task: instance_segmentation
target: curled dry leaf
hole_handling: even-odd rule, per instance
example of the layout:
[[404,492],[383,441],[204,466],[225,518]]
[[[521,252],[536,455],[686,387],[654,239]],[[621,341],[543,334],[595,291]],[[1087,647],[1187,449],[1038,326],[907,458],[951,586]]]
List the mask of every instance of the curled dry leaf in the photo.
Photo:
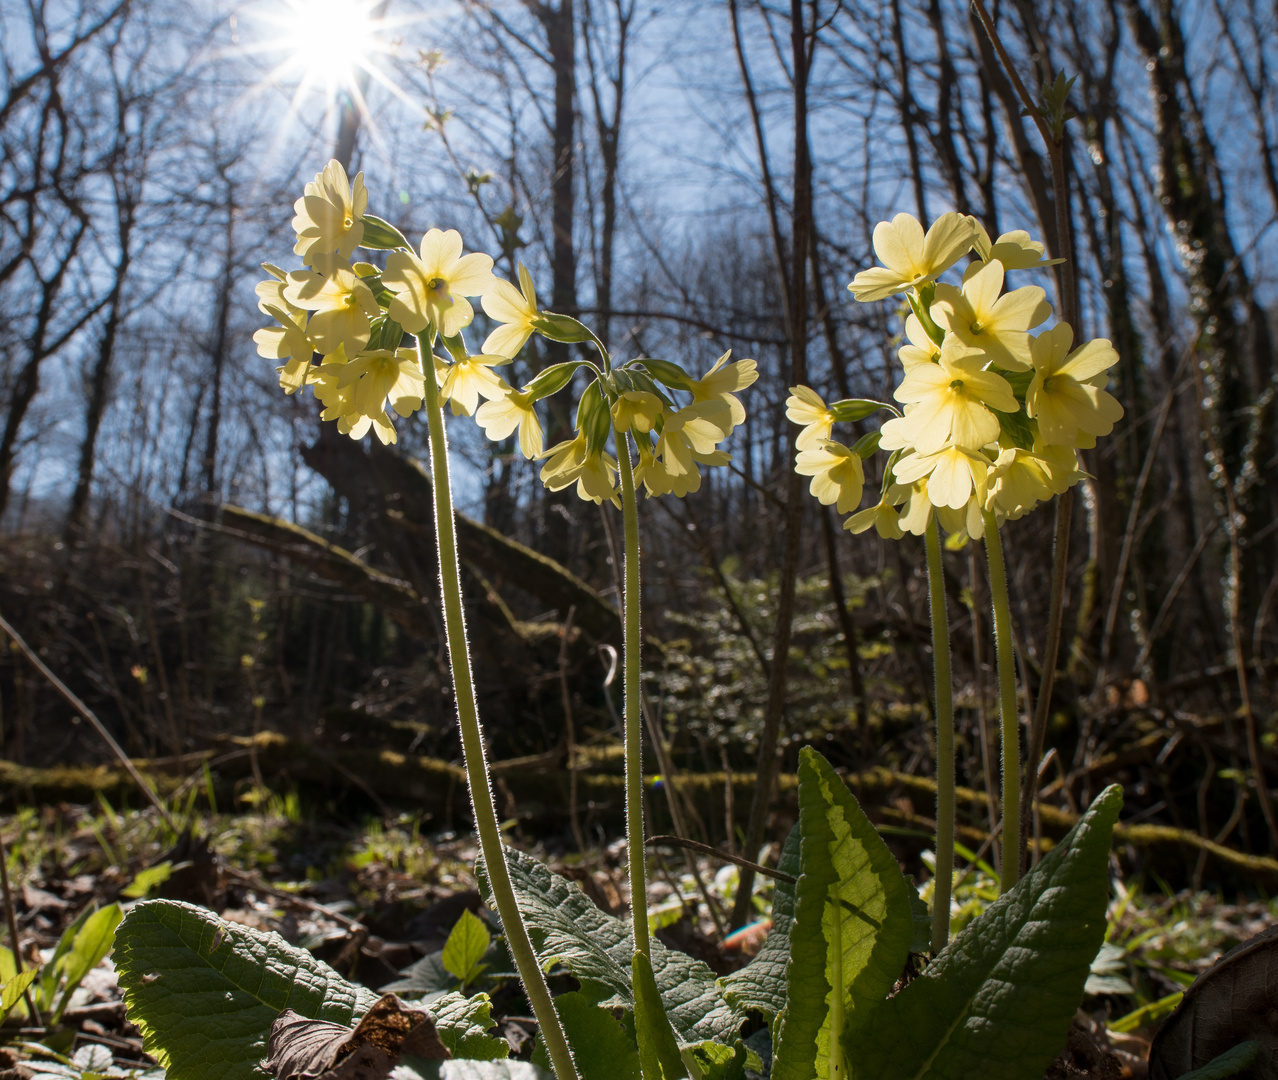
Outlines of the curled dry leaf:
[[1239,1044],[1255,1039],[1264,1047],[1251,1069],[1238,1075],[1251,1080],[1278,1080],[1278,926],[1271,927],[1232,949],[1190,987],[1177,1010],[1170,1015],[1150,1047],[1149,1080],[1173,1080],[1200,1067]]
[[272,1027],[267,1056],[260,1066],[279,1080],[385,1080],[403,1055],[428,1060],[444,1060],[452,1056],[440,1040],[431,1015],[423,1010],[408,1008],[393,993],[382,997],[353,1029],[331,1022],[306,1018],[289,1009],[282,1012]]

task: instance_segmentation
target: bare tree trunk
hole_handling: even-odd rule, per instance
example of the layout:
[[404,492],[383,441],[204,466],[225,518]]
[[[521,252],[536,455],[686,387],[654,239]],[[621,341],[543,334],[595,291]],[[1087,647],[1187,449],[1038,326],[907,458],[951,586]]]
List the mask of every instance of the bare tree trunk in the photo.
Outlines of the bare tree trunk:
[[899,110],[906,141],[910,170],[914,185],[915,200],[920,218],[926,222],[928,218],[925,189],[915,127],[920,113],[910,87],[910,61],[907,55],[902,21],[900,0],[891,0],[893,41],[896,53],[897,76],[899,81]]
[[[784,516],[784,543],[775,629],[763,729],[758,744],[757,777],[751,803],[743,851],[752,855],[759,850],[766,826],[772,790],[778,768],[777,744],[786,701],[790,647],[800,552],[803,511],[801,479],[793,469],[788,448],[785,455],[786,497]],[[794,192],[792,214],[791,256],[788,272],[781,262],[781,277],[788,277],[790,357],[790,385],[806,383],[807,329],[807,271],[812,213],[811,157],[808,136],[808,87],[812,46],[819,21],[819,0],[811,0],[813,32],[805,27],[803,0],[790,0],[793,87],[794,143]],[[742,867],[731,920],[732,928],[743,926],[752,911],[753,870]]]
[[[1228,226],[1226,195],[1214,149],[1204,129],[1185,64],[1185,44],[1178,17],[1169,0],[1155,0],[1153,15],[1137,0],[1126,0],[1128,20],[1147,67],[1155,108],[1155,136],[1158,142],[1163,181],[1159,196],[1185,255],[1184,268],[1197,303],[1197,352],[1210,402],[1205,412],[1211,438],[1219,445],[1220,461],[1209,461],[1209,471],[1223,498],[1226,484],[1243,518],[1238,524],[1238,542],[1244,552],[1240,579],[1230,585],[1239,592],[1241,621],[1249,625],[1278,563],[1273,542],[1251,543],[1251,538],[1267,535],[1278,517],[1273,485],[1261,482],[1274,460],[1275,361],[1263,315],[1254,303],[1251,286]],[[1239,308],[1249,315],[1239,319]]]
[[126,158],[129,136],[127,128],[128,108],[117,87],[117,132],[115,152],[118,163],[114,182],[116,193],[116,233],[118,256],[113,271],[112,285],[106,300],[106,315],[90,380],[84,435],[81,444],[76,480],[64,527],[64,540],[69,547],[82,531],[84,515],[89,504],[99,429],[108,401],[109,381],[117,336],[122,316],[124,287],[133,256],[132,238],[141,186],[140,163],[137,174],[130,174],[130,163]]
[[[80,216],[70,243],[53,275],[40,283],[40,303],[35,318],[33,330],[27,341],[27,358],[19,372],[11,395],[3,432],[0,436],[0,518],[5,513],[11,493],[12,477],[20,429],[40,386],[41,365],[71,334],[63,333],[55,344],[48,339],[56,302],[68,271],[74,260],[88,227],[87,218]],[[79,323],[87,320],[87,314]]]
[[222,411],[223,378],[229,344],[230,317],[234,279],[234,227],[236,210],[233,183],[224,173],[223,180],[226,185],[224,235],[225,250],[223,269],[217,288],[213,334],[209,348],[211,397],[202,464],[203,489],[209,517],[213,517],[218,500],[218,482],[217,469]]
[[[597,135],[603,167],[600,196],[602,207],[602,216],[595,289],[601,339],[611,347],[610,335],[612,310],[613,263],[617,210],[617,182],[623,109],[626,87],[626,71],[629,31],[635,9],[633,0],[614,0],[616,12],[616,47],[614,64],[602,69],[605,59],[602,55],[597,62],[589,28],[583,35],[591,77],[590,84]],[[605,104],[600,86],[600,79],[606,79],[612,95],[611,109]],[[594,15],[590,0],[585,0],[586,19],[593,24]]]

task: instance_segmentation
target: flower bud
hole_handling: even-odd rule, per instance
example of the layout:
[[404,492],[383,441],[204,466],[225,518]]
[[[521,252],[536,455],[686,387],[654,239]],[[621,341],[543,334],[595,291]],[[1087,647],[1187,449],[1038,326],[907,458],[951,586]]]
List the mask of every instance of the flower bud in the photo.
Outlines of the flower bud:
[[853,452],[863,459],[867,459],[878,451],[882,435],[882,431],[875,431],[864,436],[856,442],[852,448]]
[[672,362],[650,358],[644,358],[641,363],[653,377],[668,386],[677,389],[690,389],[693,378],[680,366]]
[[842,422],[854,422],[864,419],[880,409],[891,408],[888,404],[870,399],[844,399],[829,406],[831,412],[835,421]]
[[597,381],[592,381],[583,394],[578,409],[576,423],[577,428],[585,435],[587,456],[592,457],[602,451],[610,433],[612,424],[611,415],[603,398],[602,391]]
[[583,364],[579,361],[569,361],[550,366],[542,371],[526,386],[525,390],[532,395],[532,400],[537,401],[555,394],[570,382],[576,369]]
[[578,343],[592,340],[589,330],[575,318],[549,312],[540,312],[534,323],[535,329],[543,336],[560,343]]
[[401,232],[383,219],[366,213],[362,218],[364,227],[360,245],[366,249],[387,250],[401,248],[412,248]]

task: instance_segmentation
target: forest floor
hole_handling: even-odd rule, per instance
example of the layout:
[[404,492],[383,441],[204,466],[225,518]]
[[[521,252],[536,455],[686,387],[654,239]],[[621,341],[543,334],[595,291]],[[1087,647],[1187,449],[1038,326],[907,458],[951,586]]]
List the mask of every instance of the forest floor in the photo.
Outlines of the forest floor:
[[[24,968],[48,964],[75,920],[97,907],[160,896],[204,904],[228,921],[280,934],[374,991],[393,986],[405,998],[456,987],[437,959],[462,912],[485,913],[472,872],[477,850],[473,836],[453,833],[425,834],[413,817],[377,818],[345,825],[304,812],[296,795],[265,794],[239,812],[196,815],[177,838],[149,812],[117,811],[107,804],[26,809],[0,820]],[[1216,894],[1168,891],[1115,877],[1107,944],[1097,959],[1070,1045],[1048,1077],[1143,1077],[1151,1033],[1190,983],[1229,948],[1270,925],[1278,912],[1278,900],[1227,901]],[[109,954],[66,993],[62,1017],[34,1019],[19,1002],[0,1031],[0,1079],[87,1080],[99,1076],[163,1076],[143,1050],[141,1034],[127,1019]],[[722,929],[738,882],[734,866],[669,852],[652,856],[649,906],[660,937],[725,975],[756,952],[766,933],[771,888],[764,879],[756,896],[757,924],[725,939]],[[606,911],[622,915],[627,905],[623,845],[615,843],[582,853],[521,844],[575,881]],[[491,971],[465,989],[490,993],[499,1030],[516,1056],[529,1057],[535,1026],[514,980]],[[993,869],[978,859],[956,890],[955,928],[977,915],[997,894]],[[0,951],[0,983],[13,976],[13,954]]]

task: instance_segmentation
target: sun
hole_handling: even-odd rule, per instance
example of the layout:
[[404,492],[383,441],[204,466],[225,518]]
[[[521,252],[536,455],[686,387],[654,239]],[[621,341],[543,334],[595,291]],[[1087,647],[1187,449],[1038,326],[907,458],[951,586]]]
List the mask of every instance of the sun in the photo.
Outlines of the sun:
[[247,91],[250,96],[269,89],[281,90],[290,97],[288,126],[301,116],[312,96],[323,97],[325,115],[353,108],[367,124],[371,122],[365,94],[373,81],[404,103],[413,104],[391,75],[399,39],[406,28],[421,21],[422,14],[387,15],[392,0],[265,0],[241,9],[242,18],[232,17],[233,42],[241,55],[263,56],[270,65],[256,85]]
[[289,3],[287,41],[292,53],[291,66],[300,72],[304,82],[330,90],[349,89],[355,85],[360,73],[368,70],[378,53],[386,47],[379,37],[381,18],[375,8],[386,6],[358,0],[304,0]]

